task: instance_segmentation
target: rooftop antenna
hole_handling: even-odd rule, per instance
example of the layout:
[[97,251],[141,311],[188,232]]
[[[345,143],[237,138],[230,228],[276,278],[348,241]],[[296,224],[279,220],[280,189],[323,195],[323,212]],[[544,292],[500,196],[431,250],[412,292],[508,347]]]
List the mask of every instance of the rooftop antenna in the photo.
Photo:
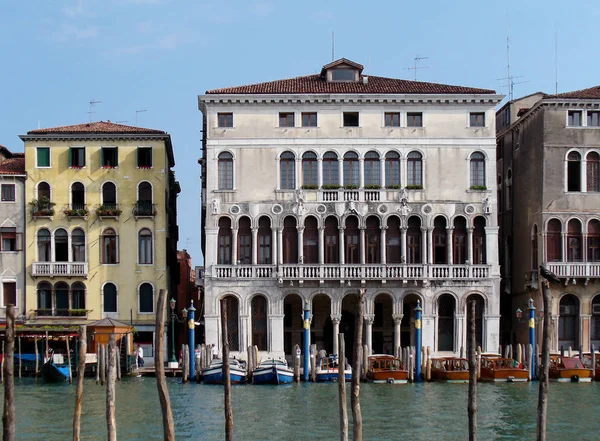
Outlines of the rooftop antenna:
[[335,54],[334,56],[335,50],[335,46],[334,31],[332,31],[332,42],[331,40],[332,48],[332,63],[335,59]]
[[124,123],[128,122],[126,121],[128,120],[118,120],[120,121],[115,121],[115,123],[119,124]]
[[510,41],[508,35],[506,40],[507,58],[507,76],[503,78],[499,78],[498,80],[502,81],[506,80],[508,88],[509,96],[509,101],[512,101],[514,97],[514,86],[518,84],[522,84],[530,82],[528,80],[524,81],[515,82],[514,79],[519,78],[523,78],[523,76],[512,76],[510,68]]
[[412,67],[404,68],[407,70],[414,70],[414,80],[417,81],[417,70],[420,69],[425,69],[430,67],[428,66],[419,66],[417,65],[419,61],[430,58],[428,57],[421,57],[417,55],[413,60],[414,60],[414,66]]
[[145,112],[148,110],[144,109],[139,109],[141,110],[136,110],[136,127],[138,124],[138,117],[139,113]]
[[96,101],[92,99],[89,102],[89,110],[87,113],[89,114],[90,122],[91,124],[92,120],[92,114],[95,113],[92,109],[95,104],[102,103],[102,101]]
[[558,94],[558,33],[556,29],[555,32],[555,94]]

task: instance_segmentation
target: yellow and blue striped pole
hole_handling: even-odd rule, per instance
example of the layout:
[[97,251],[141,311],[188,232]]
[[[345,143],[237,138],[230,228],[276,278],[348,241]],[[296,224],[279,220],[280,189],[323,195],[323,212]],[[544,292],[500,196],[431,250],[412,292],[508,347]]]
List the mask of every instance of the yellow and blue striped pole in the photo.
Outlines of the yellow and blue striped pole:
[[415,309],[415,347],[415,374],[414,381],[418,383],[421,379],[421,350],[422,342],[421,344],[422,336],[421,321],[422,309],[420,305],[420,301],[417,299],[417,305]]
[[304,339],[303,343],[304,359],[303,377],[303,381],[307,382],[309,377],[310,355],[309,353],[310,347],[310,300],[305,300],[304,305],[303,327]]
[[531,372],[531,378],[532,380],[536,379],[536,368],[535,364],[536,360],[536,356],[535,329],[535,311],[536,309],[533,305],[533,300],[531,297],[529,300],[528,312],[529,310],[529,319],[528,323],[529,327],[529,342],[532,347]]

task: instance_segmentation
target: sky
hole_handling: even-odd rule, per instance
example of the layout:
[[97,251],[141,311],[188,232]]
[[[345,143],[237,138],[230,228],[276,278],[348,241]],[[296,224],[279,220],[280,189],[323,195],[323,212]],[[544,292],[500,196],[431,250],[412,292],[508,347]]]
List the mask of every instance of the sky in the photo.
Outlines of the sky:
[[0,144],[14,151],[23,151],[23,143],[17,136],[34,129],[89,122],[90,101],[102,101],[92,106],[92,119],[164,130],[171,134],[175,155],[175,172],[183,190],[178,199],[179,247],[188,249],[195,265],[202,265],[200,214],[200,167],[202,117],[197,105],[197,96],[207,90],[318,73],[323,65],[332,61],[332,32],[335,59],[344,57],[364,65],[369,75],[414,79],[414,57],[428,57],[418,61],[417,80],[493,89],[508,96],[507,77],[507,36],[510,42],[510,71],[514,79],[515,98],[537,91],[555,92],[557,77],[559,93],[600,85],[596,28],[600,17],[599,0],[580,0],[575,3],[551,0],[437,0],[405,1],[306,0],[298,2],[275,0],[37,0],[17,1],[0,0]]

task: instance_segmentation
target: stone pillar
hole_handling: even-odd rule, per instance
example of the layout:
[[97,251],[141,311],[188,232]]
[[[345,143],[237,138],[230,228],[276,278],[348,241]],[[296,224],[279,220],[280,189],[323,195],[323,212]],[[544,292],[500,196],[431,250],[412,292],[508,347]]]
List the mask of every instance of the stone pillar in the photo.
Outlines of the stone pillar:
[[232,252],[231,250],[232,262],[230,262],[234,265],[237,265],[238,257],[237,253],[238,251],[238,230],[237,228],[232,230]]
[[279,256],[278,247],[279,249],[277,229],[272,229],[272,235],[271,254],[272,252],[271,259],[271,264],[273,264],[274,265],[278,263]]
[[467,228],[467,245],[468,253],[467,258],[470,265],[474,265],[473,256],[473,233],[474,229],[474,227]]
[[[268,344],[268,351],[274,356],[285,356],[284,345],[284,315],[280,314],[274,314],[268,316],[269,323]],[[280,301],[283,303],[283,300]]]
[[341,315],[333,314],[331,314],[331,317],[333,325],[333,354],[339,354],[338,340],[339,330],[339,326],[341,319]]
[[318,184],[319,188],[321,188],[323,184],[323,178],[322,163],[322,159],[320,156],[317,160],[318,166]]
[[253,227],[251,228],[252,238],[252,263],[253,265],[257,265],[258,261],[258,229],[257,227]]
[[591,314],[580,314],[580,327],[579,325],[580,333],[580,340],[579,338],[580,343],[585,351],[590,350],[591,346]]
[[298,230],[298,263],[302,264],[303,262],[304,264],[303,247],[303,237],[304,227],[299,227]]
[[218,228],[210,228],[206,227],[205,230],[206,238],[206,242],[205,269],[206,275],[211,276],[213,275],[212,268],[213,264],[218,264]]
[[425,227],[421,227],[421,263],[423,264],[427,264],[428,260],[428,249],[427,245],[428,231]]
[[[68,233],[67,237],[68,243],[67,241],[68,249],[68,262],[73,262],[72,249],[72,240],[71,235],[72,234]],[[69,297],[70,299],[70,294]],[[87,240],[87,237],[86,238]]]
[[490,277],[500,277],[500,271],[498,245],[498,241],[499,227],[485,227],[486,236],[485,237],[486,259],[486,263],[491,266]]
[[393,314],[392,316],[394,323],[394,350],[393,354],[397,357],[401,356],[397,353],[401,340],[401,323],[403,316],[403,314]]
[[325,249],[324,242],[324,230],[325,228],[321,226],[322,227],[318,227],[318,234],[319,234],[318,238],[319,250],[318,249],[319,255],[319,264],[323,265],[324,263],[324,247]]
[[541,233],[541,252],[542,252],[540,261],[538,262],[546,262],[548,261],[546,253],[546,246],[547,234],[545,231]]
[[364,188],[364,159],[363,157],[359,157],[359,188]]
[[220,325],[220,316],[212,314],[213,315],[205,314],[205,339],[207,344],[214,344],[220,351],[222,348]]
[[[50,260],[53,264],[56,260],[55,259],[56,252],[55,241],[55,236],[52,232],[50,237],[51,241],[51,251]],[[119,256],[118,256],[119,258],[121,257]]]
[[365,232],[365,228],[361,227],[360,230],[359,246],[360,262],[363,266],[366,262],[366,251],[365,236],[366,236]]
[[338,158],[338,177],[339,183],[342,187],[344,185],[343,174],[343,157],[339,157],[341,158]]
[[300,189],[302,186],[301,180],[302,176],[301,174],[302,172],[302,160],[301,156],[296,158],[295,167],[295,189]]
[[381,232],[381,238],[380,249],[381,263],[385,265],[387,263],[387,259],[386,234],[388,227],[382,226],[381,228],[380,226]]
[[429,346],[432,348],[432,351],[435,351],[435,330],[436,316],[431,314],[422,314],[422,345],[426,347]]
[[447,237],[447,264],[452,266],[453,262],[453,227],[448,227],[447,229],[446,227]]
[[587,262],[588,247],[587,246],[588,235],[587,230],[582,232],[582,262]]
[[462,346],[465,352],[466,350],[466,322],[464,313],[459,314],[455,312],[455,325],[454,348],[454,352],[457,354]]
[[[482,351],[486,352],[496,352],[500,344],[500,315],[484,315],[483,333],[484,339]],[[541,333],[541,327],[537,327],[539,328]]]
[[380,185],[382,189],[385,188],[386,183],[385,170],[385,156],[382,156],[380,159]]
[[428,253],[427,251],[428,256],[428,260],[427,260],[430,265],[433,264],[434,259],[433,252],[433,228],[429,228],[427,229],[428,243]]
[[566,232],[562,232],[562,244],[561,242],[562,247],[562,251],[561,255],[562,257],[561,261],[563,262],[567,262],[568,247],[567,240],[567,234]]
[[275,231],[277,231],[277,246],[278,244],[277,262],[279,265],[283,264],[283,236],[282,238],[283,229],[279,228]]
[[251,322],[250,318],[248,314],[240,315],[240,321],[241,325],[239,331],[239,352],[241,353],[246,351],[248,346],[254,344],[251,340],[252,331],[251,330]]
[[406,263],[408,262],[407,253],[407,229],[406,227],[402,227],[400,228],[401,232],[401,261],[402,263]]
[[276,171],[277,169],[276,176],[276,190],[280,190],[281,188],[281,176],[280,161],[280,157],[277,157],[276,160]]
[[374,320],[374,316],[370,315],[364,317],[365,333],[366,344],[368,348],[368,355],[372,355],[372,327]]
[[346,227],[341,227],[339,230],[339,258],[340,264],[345,264],[344,242],[344,228]]

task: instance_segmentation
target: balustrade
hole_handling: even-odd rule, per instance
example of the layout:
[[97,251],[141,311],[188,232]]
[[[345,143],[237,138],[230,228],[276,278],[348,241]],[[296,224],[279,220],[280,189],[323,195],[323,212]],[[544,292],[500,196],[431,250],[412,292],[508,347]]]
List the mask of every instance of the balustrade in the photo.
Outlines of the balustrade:
[[34,262],[32,265],[32,274],[34,277],[39,276],[46,276],[50,277],[59,276],[65,276],[69,277],[73,276],[78,277],[87,277],[88,273],[88,266],[87,262]]

